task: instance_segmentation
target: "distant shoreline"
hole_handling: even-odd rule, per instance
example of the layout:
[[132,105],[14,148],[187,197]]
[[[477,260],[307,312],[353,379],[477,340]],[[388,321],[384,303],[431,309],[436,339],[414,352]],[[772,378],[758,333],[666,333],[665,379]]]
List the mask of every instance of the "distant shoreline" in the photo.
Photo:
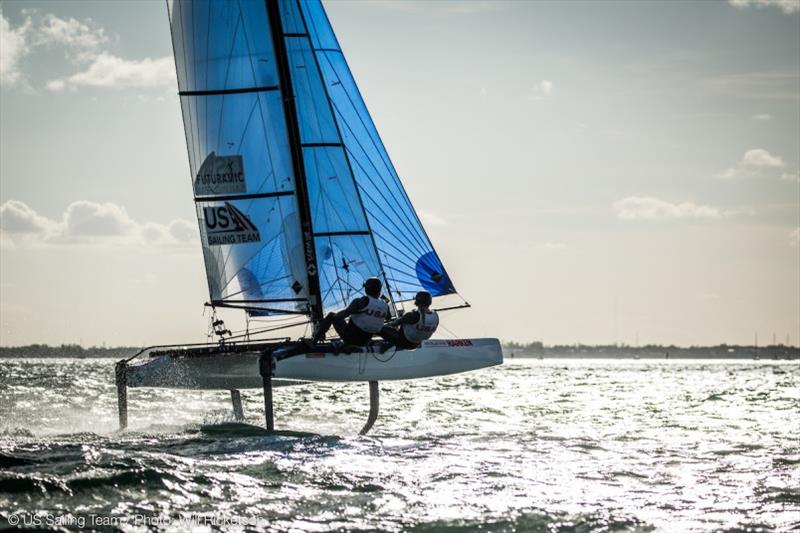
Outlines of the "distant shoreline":
[[547,346],[540,343],[533,343],[526,345],[509,343],[503,345],[504,357],[509,358],[548,358],[571,359],[598,358],[631,359],[734,359],[794,360],[800,359],[800,348],[782,345],[769,345],[761,347],[742,345],[693,346],[687,347],[652,345],[637,347],[626,345],[577,345],[567,346],[563,345]]
[[[651,345],[636,347],[625,345],[559,345],[547,346],[537,342],[528,344],[508,343],[503,344],[504,356],[509,359],[520,358],[565,359],[605,358],[619,359],[740,359],[787,360],[800,360],[800,348],[791,346],[771,345],[760,347],[741,345],[696,346],[690,347]],[[0,358],[121,358],[133,355],[141,349],[140,347],[84,347],[74,344],[55,346],[40,344],[33,344],[24,346],[0,346]]]
[[141,349],[140,347],[98,347],[94,346],[85,348],[76,344],[66,344],[58,346],[51,346],[43,344],[33,344],[24,346],[0,346],[0,358],[120,358],[133,355]]

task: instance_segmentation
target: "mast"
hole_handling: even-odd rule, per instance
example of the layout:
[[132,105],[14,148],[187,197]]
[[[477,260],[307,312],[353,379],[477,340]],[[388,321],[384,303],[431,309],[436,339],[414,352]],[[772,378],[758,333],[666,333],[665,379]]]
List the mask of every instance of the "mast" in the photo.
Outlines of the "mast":
[[295,181],[308,285],[310,319],[316,325],[322,318],[322,303],[312,222],[300,136],[295,99],[286,49],[283,28],[278,0],[265,0],[271,35],[277,65],[278,79],[282,97]]

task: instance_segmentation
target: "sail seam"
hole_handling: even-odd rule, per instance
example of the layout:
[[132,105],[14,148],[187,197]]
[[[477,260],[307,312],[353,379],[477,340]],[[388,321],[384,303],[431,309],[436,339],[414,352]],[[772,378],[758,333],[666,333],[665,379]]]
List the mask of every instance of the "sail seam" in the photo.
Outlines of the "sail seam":
[[237,300],[233,300],[228,298],[224,298],[220,300],[212,300],[212,304],[214,305],[226,303],[242,304],[257,303],[270,303],[293,302],[307,301],[307,298],[286,298],[264,299],[255,299]]
[[240,94],[262,92],[275,91],[279,91],[279,86],[271,86],[260,86],[239,88],[207,90],[183,91],[178,92],[178,96],[213,96],[217,95]]
[[344,146],[340,141],[339,143],[333,142],[317,142],[315,143],[301,143],[301,147],[306,148],[329,147],[338,147],[340,148]]
[[193,198],[195,202],[209,202],[224,201],[237,200],[258,199],[276,197],[290,196],[295,194],[295,191],[277,191],[278,192],[244,194],[236,195],[210,196],[202,196]]
[[369,235],[371,232],[364,230],[362,231],[344,231],[326,232],[314,233],[314,237],[323,237],[342,236],[365,235]]

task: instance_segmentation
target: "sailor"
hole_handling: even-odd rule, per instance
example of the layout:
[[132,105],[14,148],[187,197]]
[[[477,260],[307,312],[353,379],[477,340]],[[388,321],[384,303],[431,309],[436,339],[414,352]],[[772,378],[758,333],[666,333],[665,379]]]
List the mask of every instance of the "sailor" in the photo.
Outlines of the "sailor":
[[381,330],[379,335],[401,350],[419,348],[422,342],[430,338],[437,329],[439,322],[438,314],[430,308],[432,301],[432,295],[426,291],[421,291],[416,294],[414,302],[418,308],[390,322]]
[[319,324],[318,330],[312,341],[314,345],[324,339],[327,332],[332,325],[344,343],[356,346],[365,346],[375,334],[379,333],[390,315],[389,306],[381,297],[382,282],[377,278],[371,277],[364,282],[365,295],[352,301],[347,308],[337,313],[329,313]]

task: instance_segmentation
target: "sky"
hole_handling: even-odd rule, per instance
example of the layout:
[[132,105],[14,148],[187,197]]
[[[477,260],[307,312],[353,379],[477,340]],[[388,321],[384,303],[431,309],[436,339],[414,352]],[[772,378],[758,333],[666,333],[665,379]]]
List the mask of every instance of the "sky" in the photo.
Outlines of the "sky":
[[[800,0],[765,0],[628,2],[332,1],[323,2],[361,91],[409,195],[460,294],[473,308],[443,314],[441,335],[559,344],[654,343],[685,345],[742,344],[800,341]],[[205,340],[207,288],[196,221],[165,3],[145,0],[107,2],[2,0],[0,27],[0,345],[80,343],[87,345],[144,345]],[[242,327],[240,314],[224,314],[231,327]]]

